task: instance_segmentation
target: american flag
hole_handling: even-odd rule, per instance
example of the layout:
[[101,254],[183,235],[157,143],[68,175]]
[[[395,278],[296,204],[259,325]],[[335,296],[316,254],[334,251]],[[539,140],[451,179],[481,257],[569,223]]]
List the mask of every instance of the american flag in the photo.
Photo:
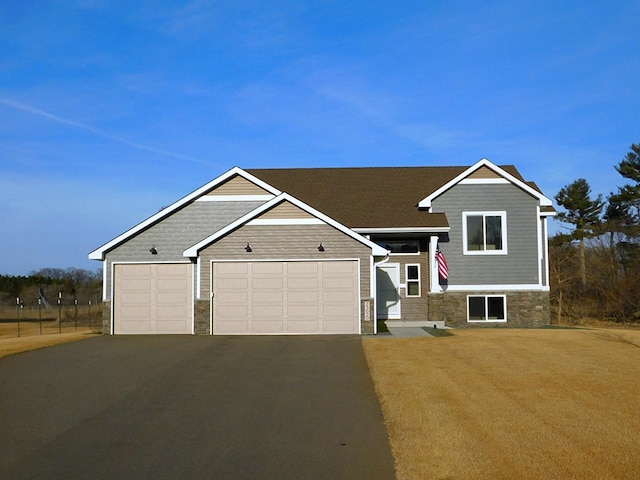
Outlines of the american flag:
[[437,246],[435,256],[438,266],[438,270],[440,278],[444,280],[448,279],[449,273],[449,268],[446,259],[439,246]]

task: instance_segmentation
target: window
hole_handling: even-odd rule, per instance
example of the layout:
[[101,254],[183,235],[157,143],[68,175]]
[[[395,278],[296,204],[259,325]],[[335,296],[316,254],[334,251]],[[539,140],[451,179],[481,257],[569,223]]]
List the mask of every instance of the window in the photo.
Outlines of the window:
[[418,297],[421,295],[420,280],[420,264],[406,264],[405,269],[406,293],[407,297]]
[[405,241],[401,240],[379,240],[375,243],[377,243],[384,248],[388,250],[393,254],[419,254],[419,240],[409,240]]
[[494,295],[492,296],[468,296],[467,298],[468,322],[506,322],[506,296],[502,295]]
[[463,232],[464,254],[507,254],[506,229],[506,212],[463,212]]

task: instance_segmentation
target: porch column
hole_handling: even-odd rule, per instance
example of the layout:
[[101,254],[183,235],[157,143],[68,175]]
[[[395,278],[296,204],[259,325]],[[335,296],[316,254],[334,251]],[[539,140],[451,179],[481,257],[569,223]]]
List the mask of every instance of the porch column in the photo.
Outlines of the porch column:
[[429,253],[430,289],[430,293],[442,293],[443,291],[440,285],[439,280],[438,265],[435,256],[436,251],[439,237],[436,235],[432,235],[434,236],[430,236],[429,248],[428,255]]

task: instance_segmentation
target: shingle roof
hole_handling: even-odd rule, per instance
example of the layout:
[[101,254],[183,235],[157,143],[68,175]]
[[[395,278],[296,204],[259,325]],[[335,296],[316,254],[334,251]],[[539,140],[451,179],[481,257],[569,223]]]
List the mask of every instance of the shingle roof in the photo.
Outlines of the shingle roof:
[[[444,213],[431,213],[417,208],[417,203],[465,171],[470,166],[445,166],[443,167],[384,167],[338,168],[266,169],[250,169],[245,171],[284,192],[288,193],[350,228],[448,228],[448,222]],[[506,172],[523,181],[521,176],[513,166],[501,166]]]

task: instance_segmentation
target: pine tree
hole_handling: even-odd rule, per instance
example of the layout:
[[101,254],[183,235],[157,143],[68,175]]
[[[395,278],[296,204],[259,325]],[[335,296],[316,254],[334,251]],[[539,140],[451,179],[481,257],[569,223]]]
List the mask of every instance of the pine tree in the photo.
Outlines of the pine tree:
[[585,238],[595,235],[600,222],[600,215],[604,205],[601,194],[594,200],[591,199],[591,189],[588,183],[585,179],[581,178],[576,180],[572,183],[562,188],[555,197],[556,202],[566,210],[558,214],[557,219],[562,222],[570,224],[574,226],[572,237],[579,241],[580,275],[582,286],[586,288]]

